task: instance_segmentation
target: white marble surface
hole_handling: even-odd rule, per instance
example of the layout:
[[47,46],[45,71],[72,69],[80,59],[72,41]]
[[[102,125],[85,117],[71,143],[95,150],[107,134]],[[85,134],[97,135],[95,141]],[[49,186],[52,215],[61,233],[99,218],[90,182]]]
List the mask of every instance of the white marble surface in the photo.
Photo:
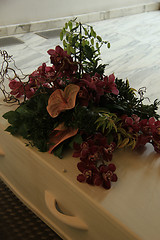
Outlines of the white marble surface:
[[83,14],[77,16],[73,15],[68,17],[52,19],[33,22],[23,23],[24,24],[19,24],[4,26],[0,26],[0,37],[9,35],[25,33],[44,30],[63,27],[64,23],[75,17],[78,17],[79,21],[84,22],[92,22],[121,17],[145,12],[159,10],[160,8],[160,2],[156,0],[151,0],[151,2],[149,3],[139,4],[121,8],[116,8],[102,11]]
[[[129,79],[131,86],[137,89],[141,87],[147,87],[147,91],[146,95],[153,101],[156,97],[160,99],[160,23],[160,11],[154,11],[152,12],[147,12],[130,16],[128,16],[96,22],[92,24],[99,35],[101,35],[104,40],[110,41],[111,45],[110,49],[103,48],[102,55],[103,62],[109,64],[106,69],[106,74],[111,74],[113,71],[118,78]],[[49,63],[50,61],[47,53],[47,49],[54,48],[57,44],[61,44],[59,38],[49,39],[45,39],[34,33],[27,33],[23,34],[19,34],[14,36],[23,41],[24,41],[24,44],[16,45],[5,47],[9,54],[14,56],[18,67],[22,69],[27,74],[33,71],[44,62]]]

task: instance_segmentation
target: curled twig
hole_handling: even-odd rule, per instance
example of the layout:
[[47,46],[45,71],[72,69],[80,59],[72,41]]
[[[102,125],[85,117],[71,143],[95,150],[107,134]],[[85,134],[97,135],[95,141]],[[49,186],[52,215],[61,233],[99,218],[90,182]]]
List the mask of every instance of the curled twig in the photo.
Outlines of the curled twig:
[[[1,63],[0,72],[0,91],[3,93],[4,97],[4,102],[9,103],[14,103],[18,102],[19,104],[19,100],[14,96],[9,93],[11,92],[7,92],[6,87],[8,85],[6,80],[10,81],[10,80],[14,79],[18,79],[18,81],[22,82],[28,75],[23,74],[22,70],[21,70],[17,67],[13,58],[12,58],[13,56],[8,54],[8,52],[4,50],[0,50],[0,65]],[[17,73],[17,71],[19,71],[21,75],[21,78]],[[14,67],[14,69],[10,66],[13,65]]]
[[139,87],[138,94],[140,95],[140,99],[141,103],[144,99],[147,99],[150,103],[150,99],[148,97],[144,97],[145,94],[147,89],[146,87],[141,87],[140,89]]

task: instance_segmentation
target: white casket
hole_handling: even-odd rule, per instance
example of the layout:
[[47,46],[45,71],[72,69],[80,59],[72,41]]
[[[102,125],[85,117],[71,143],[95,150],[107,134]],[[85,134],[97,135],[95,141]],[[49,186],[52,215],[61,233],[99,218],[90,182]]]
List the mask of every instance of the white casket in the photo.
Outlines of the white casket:
[[[160,157],[153,151],[152,147],[148,145],[146,151],[141,155],[130,153],[119,152],[115,154],[113,162],[116,164],[117,168],[116,172],[120,180],[112,184],[112,188],[108,191],[100,187],[93,186],[83,183],[79,183],[76,179],[79,172],[77,166],[78,159],[72,158],[71,155],[60,159],[51,154],[46,153],[42,153],[31,147],[26,147],[26,141],[15,137],[4,131],[7,125],[7,121],[1,117],[0,136],[0,176],[3,180],[18,197],[27,206],[38,216],[64,239],[79,240],[133,240],[137,239],[150,240],[159,240],[160,238]],[[0,110],[1,115],[12,109],[1,101]]]

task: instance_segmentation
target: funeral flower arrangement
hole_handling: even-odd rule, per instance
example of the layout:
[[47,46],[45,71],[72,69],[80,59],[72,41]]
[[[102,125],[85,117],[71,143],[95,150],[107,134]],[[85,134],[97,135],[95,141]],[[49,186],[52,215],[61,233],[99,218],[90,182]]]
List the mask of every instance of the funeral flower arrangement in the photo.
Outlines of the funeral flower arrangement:
[[[116,174],[116,167],[112,160],[112,155],[117,149],[128,148],[135,151],[145,146],[146,143],[151,143],[156,152],[160,153],[160,125],[159,116],[156,112],[159,103],[156,99],[152,104],[147,105],[143,103],[144,97],[143,88],[136,92],[136,90],[130,87],[128,80],[117,79],[113,73],[108,76],[104,75],[104,71],[106,64],[101,64],[100,51],[102,46],[105,45],[109,48],[111,44],[97,35],[92,26],[83,24],[74,19],[66,23],[60,34],[60,38],[63,42],[63,48],[57,45],[55,49],[48,50],[51,63],[48,67],[45,62],[35,71],[27,76],[20,77],[13,68],[9,66],[12,57],[7,55],[6,51],[0,52],[3,58],[3,62],[1,70],[1,89],[4,94],[6,102],[18,101],[19,105],[15,111],[9,111],[2,116],[9,121],[10,126],[5,130],[14,135],[19,135],[28,140],[28,143],[36,147],[41,151],[48,151],[61,158],[64,156],[66,151],[71,148],[73,152],[73,157],[79,158],[78,168],[80,173],[77,177],[78,181],[87,183],[93,185],[102,186],[108,190],[111,186],[111,182],[116,182],[118,178]],[[3,87],[5,78],[9,80],[10,93],[7,93]],[[13,74],[12,78],[8,75],[11,70]]]

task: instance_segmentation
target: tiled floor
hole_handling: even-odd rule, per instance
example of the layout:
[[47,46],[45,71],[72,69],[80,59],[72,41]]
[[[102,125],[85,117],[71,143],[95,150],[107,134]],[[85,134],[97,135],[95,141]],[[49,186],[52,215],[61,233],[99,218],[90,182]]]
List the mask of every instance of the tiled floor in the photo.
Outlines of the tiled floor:
[[0,179],[0,234],[0,239],[3,240],[63,240],[53,231],[44,223],[32,212],[18,199]]
[[[118,78],[128,78],[132,87],[138,89],[141,87],[147,87],[147,95],[152,100],[159,97],[160,89],[160,11],[154,11],[135,15],[113,19],[97,22],[92,24],[99,35],[101,35],[104,40],[110,41],[111,45],[111,49],[103,49],[102,54],[103,62],[110,64],[106,69],[107,74],[114,72]],[[25,34],[20,34],[13,36],[25,43],[17,45],[12,45],[0,47],[1,50],[6,49],[9,54],[13,55],[18,67],[22,69],[26,73],[30,73],[33,71],[44,62],[49,63],[49,55],[47,54],[47,50],[56,46],[56,45],[61,43],[58,37],[50,38],[46,38],[42,37],[42,34],[38,35],[34,33],[29,33]]]

